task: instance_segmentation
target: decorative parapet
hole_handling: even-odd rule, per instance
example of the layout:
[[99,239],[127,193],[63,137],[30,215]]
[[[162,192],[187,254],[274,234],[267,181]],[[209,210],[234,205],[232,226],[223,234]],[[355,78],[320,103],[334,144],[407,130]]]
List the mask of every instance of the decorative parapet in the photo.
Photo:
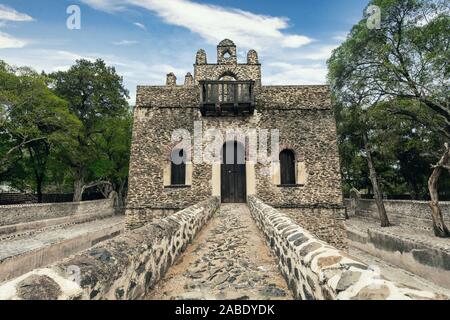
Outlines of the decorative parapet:
[[435,293],[404,286],[385,279],[377,272],[370,267],[347,254],[319,240],[299,226],[286,216],[277,210],[265,204],[254,196],[249,196],[249,203],[251,214],[264,234],[268,243],[277,256],[280,270],[287,281],[290,288],[297,299],[308,300],[379,300],[396,299],[400,300],[427,299],[449,299],[442,295]]
[[49,267],[32,271],[22,276],[0,285],[0,300],[9,300],[13,299],[26,300],[48,299],[52,300],[75,299],[91,300],[96,299],[138,299],[144,297],[164,275],[168,269],[175,261],[218,208],[220,204],[219,198],[213,197],[170,216],[157,221],[100,244]]

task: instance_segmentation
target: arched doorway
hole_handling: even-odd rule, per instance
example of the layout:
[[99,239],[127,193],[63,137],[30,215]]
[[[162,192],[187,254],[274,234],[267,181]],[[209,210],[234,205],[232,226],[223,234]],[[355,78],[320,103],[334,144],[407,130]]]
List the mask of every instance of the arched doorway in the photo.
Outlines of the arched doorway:
[[222,151],[221,176],[221,195],[222,203],[246,203],[246,174],[245,153],[245,149],[242,144],[241,144],[236,141],[231,141],[224,144]]

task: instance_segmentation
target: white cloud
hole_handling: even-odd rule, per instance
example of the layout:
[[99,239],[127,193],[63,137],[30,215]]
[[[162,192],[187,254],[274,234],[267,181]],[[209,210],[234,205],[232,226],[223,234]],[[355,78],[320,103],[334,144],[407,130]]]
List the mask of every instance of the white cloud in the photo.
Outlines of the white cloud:
[[21,13],[12,8],[5,5],[0,4],[0,20],[9,21],[24,22],[29,21],[33,21],[33,18],[27,14]]
[[282,32],[289,27],[289,20],[284,17],[275,17],[257,14],[237,9],[198,3],[188,0],[173,0],[169,1],[153,0],[126,0],[122,1],[112,0],[80,0],[97,9],[104,10],[109,12],[114,11],[124,10],[125,4],[143,8],[155,13],[162,18],[165,23],[186,28],[199,35],[211,44],[216,44],[224,38],[230,38],[242,47],[264,50],[276,46],[287,48],[298,48],[313,41],[308,36]]
[[27,45],[27,41],[16,38],[6,33],[0,32],[0,49],[22,48]]
[[144,24],[137,22],[133,23],[134,25],[143,30],[147,30],[146,26]]
[[347,40],[347,34],[340,34],[333,37],[334,40],[342,42]]
[[126,6],[122,3],[125,1],[117,0],[81,0],[81,2],[83,2],[87,4],[95,9],[104,11],[109,12],[117,12],[122,11],[126,9]]
[[119,74],[124,77],[124,83],[127,89],[130,90],[130,103],[134,104],[136,95],[135,90],[138,85],[143,85],[147,84],[156,85],[161,85],[165,84],[165,77],[167,73],[174,72],[178,78],[179,83],[183,83],[185,74],[192,70],[177,67],[169,64],[157,61],[153,64],[138,61],[120,57],[112,54],[105,54],[96,52],[82,53],[63,50],[41,49],[36,49],[20,49],[2,52],[2,57],[8,64],[19,66],[30,66],[38,72],[44,71],[49,73],[51,72],[68,70],[77,60],[83,59],[91,61],[98,59],[103,59],[107,65],[114,66]]
[[336,45],[324,45],[318,47],[314,50],[307,52],[303,54],[299,54],[299,57],[309,60],[326,60],[330,58],[334,49],[335,49],[339,46]]
[[274,62],[268,64],[266,69],[263,75],[265,83],[271,85],[313,85],[326,84],[327,68],[320,64],[307,65],[286,63],[287,62]]
[[120,41],[112,42],[112,44],[119,46],[127,46],[137,44],[140,42],[133,40],[122,40]]

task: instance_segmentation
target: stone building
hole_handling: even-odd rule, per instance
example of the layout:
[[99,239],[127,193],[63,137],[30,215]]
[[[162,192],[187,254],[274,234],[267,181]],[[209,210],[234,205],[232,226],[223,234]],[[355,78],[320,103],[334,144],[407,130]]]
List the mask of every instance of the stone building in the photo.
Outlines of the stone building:
[[[235,44],[226,38],[217,47],[217,63],[209,63],[204,49],[197,52],[193,76],[188,73],[183,84],[178,84],[174,74],[167,74],[166,86],[138,86],[134,122],[127,213],[127,227],[131,229],[141,226],[155,218],[169,214],[212,196],[220,196],[223,202],[245,202],[248,195],[255,195],[264,202],[286,212],[300,224],[323,239],[340,247],[344,247],[343,208],[335,122],[331,105],[329,87],[313,85],[297,86],[262,86],[261,69],[257,52],[253,50],[248,51],[246,63],[239,63]],[[234,156],[233,161],[204,161],[197,156],[198,152],[206,149],[209,139],[208,132],[214,136],[223,135],[223,150],[220,154],[220,159],[227,158],[227,153],[240,155],[240,150],[245,150],[243,157]],[[260,133],[268,133],[269,157],[260,157],[261,147],[264,143]],[[190,135],[187,143],[173,140],[173,133],[177,131]],[[271,143],[278,129],[279,135],[279,145],[275,146]],[[229,139],[227,133],[234,130],[240,133]],[[255,142],[259,148],[256,156],[252,152]],[[184,159],[181,163],[174,161],[176,157]],[[254,141],[254,131],[258,137]],[[201,131],[201,136],[193,134]]]

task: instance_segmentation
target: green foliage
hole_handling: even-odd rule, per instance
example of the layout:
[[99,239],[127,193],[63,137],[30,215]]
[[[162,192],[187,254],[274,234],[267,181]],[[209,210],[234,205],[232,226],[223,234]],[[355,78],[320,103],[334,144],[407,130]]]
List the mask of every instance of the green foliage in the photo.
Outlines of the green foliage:
[[46,75],[40,75],[28,68],[14,68],[0,60],[0,183],[6,183],[20,190],[42,192],[43,188],[48,192],[74,192],[74,181],[81,181],[81,185],[96,180],[110,181],[115,189],[124,196],[126,189],[131,136],[132,116],[127,101],[128,93],[123,86],[122,79],[113,68],[106,66],[102,59],[94,62],[80,60],[67,71]]
[[[381,30],[370,30],[363,19],[353,27],[348,38],[340,47],[336,49],[328,62],[329,70],[328,78],[333,92],[333,100],[335,104],[345,193],[352,187],[370,190],[370,185],[362,138],[364,133],[368,135],[382,189],[387,194],[410,194],[416,198],[424,198],[427,193],[427,181],[431,171],[431,167],[440,157],[440,150],[444,142],[450,139],[450,114],[448,84],[449,79],[450,11],[449,1],[399,0],[372,0],[369,5],[380,6],[382,17]],[[442,179],[441,186],[442,193],[449,193],[448,182]]]
[[[68,71],[62,71],[49,75],[53,80],[52,85],[57,95],[68,101],[70,112],[77,117],[82,124],[77,136],[77,144],[70,146],[63,155],[65,162],[70,165],[75,185],[75,193],[77,194],[86,182],[98,180],[107,180],[114,184],[118,176],[126,181],[128,161],[128,152],[123,148],[128,148],[131,140],[130,125],[130,110],[127,102],[128,92],[123,85],[123,79],[118,75],[113,67],[108,67],[101,59],[94,62],[79,59]],[[116,152],[125,152],[119,157]]]
[[[0,103],[2,107],[2,125],[0,129],[1,140],[0,155],[2,163],[0,180],[4,180],[8,177],[22,177],[20,189],[41,187],[48,170],[47,163],[51,152],[65,145],[73,143],[76,133],[80,126],[80,122],[71,114],[65,101],[54,94],[48,87],[48,78],[39,74],[28,68],[13,68],[2,62],[0,66]],[[13,185],[17,182],[12,178]],[[28,183],[27,187],[24,182]]]

